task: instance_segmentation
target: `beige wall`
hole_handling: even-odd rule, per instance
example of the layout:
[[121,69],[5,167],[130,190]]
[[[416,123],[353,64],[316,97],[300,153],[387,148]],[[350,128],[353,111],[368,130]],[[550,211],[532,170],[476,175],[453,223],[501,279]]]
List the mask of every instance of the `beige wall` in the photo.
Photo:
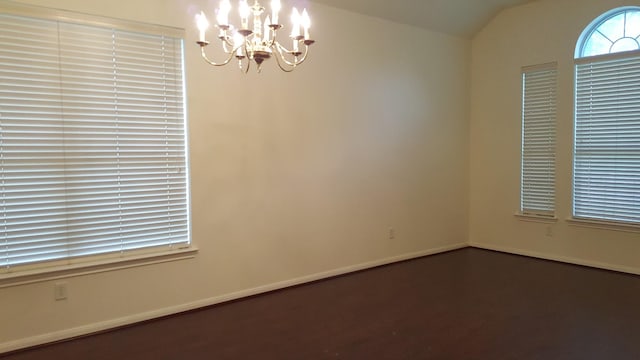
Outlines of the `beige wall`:
[[[187,28],[186,57],[192,188],[193,241],[200,251],[194,259],[68,278],[68,301],[53,301],[53,281],[0,288],[0,352],[207,304],[297,282],[466,244],[468,236],[468,145],[470,42],[314,4],[310,7],[314,23],[312,33],[318,41],[308,62],[291,74],[279,73],[273,63],[266,63],[263,74],[241,75],[235,67],[210,68],[199,58],[192,18],[196,11],[213,1],[189,0],[88,1],[84,0],[27,0],[23,2],[89,13]],[[388,240],[388,227],[396,228],[396,238]]]
[[[571,214],[571,200],[573,108],[573,57],[577,40],[584,28],[605,11],[624,5],[640,5],[640,1],[604,0],[540,0],[533,3],[504,11],[472,39],[472,68],[470,185],[470,242],[475,245],[543,257],[640,273],[640,234],[582,227],[567,224],[566,220]],[[522,221],[513,216],[519,208],[521,105],[521,66],[558,61],[557,206],[558,223],[550,224]]]

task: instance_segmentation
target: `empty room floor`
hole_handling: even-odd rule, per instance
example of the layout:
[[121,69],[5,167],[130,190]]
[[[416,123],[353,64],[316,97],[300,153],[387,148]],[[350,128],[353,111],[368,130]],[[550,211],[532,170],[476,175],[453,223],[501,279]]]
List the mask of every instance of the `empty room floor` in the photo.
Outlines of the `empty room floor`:
[[290,288],[74,340],[4,355],[4,360],[65,359],[155,359],[455,359],[640,359],[640,277],[636,276],[471,248],[446,253],[390,265]]

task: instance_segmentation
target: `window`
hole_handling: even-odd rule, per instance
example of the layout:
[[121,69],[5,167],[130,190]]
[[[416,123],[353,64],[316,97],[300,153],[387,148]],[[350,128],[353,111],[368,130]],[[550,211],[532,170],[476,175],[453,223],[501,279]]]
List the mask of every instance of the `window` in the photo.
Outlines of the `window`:
[[624,7],[609,12],[597,19],[585,30],[578,43],[576,50],[575,124],[573,198],[573,217],[579,219],[640,224],[640,86],[640,47],[638,43],[640,36],[640,7]]
[[522,68],[523,93],[522,114],[522,140],[521,213],[527,215],[553,216],[555,209],[555,176],[556,136],[556,103],[557,67],[555,63]]
[[125,257],[187,247],[190,243],[186,135],[181,34],[177,30],[139,24],[131,24],[46,9],[20,7],[0,14],[0,211],[0,265],[5,273],[25,264],[56,265],[74,264],[87,255],[108,255],[114,257]]

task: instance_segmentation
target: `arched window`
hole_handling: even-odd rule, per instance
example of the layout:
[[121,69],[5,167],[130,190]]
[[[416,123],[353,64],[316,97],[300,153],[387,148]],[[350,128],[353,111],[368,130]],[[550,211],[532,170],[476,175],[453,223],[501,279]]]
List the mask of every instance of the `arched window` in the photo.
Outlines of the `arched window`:
[[575,135],[574,152],[573,217],[579,219],[620,222],[640,225],[640,14],[640,7],[623,7],[605,13],[586,28],[579,40],[576,48]]
[[594,21],[583,33],[579,41],[576,51],[576,58],[581,58],[600,55],[639,50],[640,48],[640,8],[636,7],[624,7],[606,13]]

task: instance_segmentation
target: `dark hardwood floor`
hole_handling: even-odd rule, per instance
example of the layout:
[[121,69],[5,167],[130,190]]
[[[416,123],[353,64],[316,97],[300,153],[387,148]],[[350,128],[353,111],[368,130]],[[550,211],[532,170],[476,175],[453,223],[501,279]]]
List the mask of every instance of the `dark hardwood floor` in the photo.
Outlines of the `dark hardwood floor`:
[[79,339],[0,356],[4,360],[61,359],[67,360],[164,359],[497,359],[640,359],[640,277],[476,249],[468,248],[460,250],[373,269],[241,300]]

